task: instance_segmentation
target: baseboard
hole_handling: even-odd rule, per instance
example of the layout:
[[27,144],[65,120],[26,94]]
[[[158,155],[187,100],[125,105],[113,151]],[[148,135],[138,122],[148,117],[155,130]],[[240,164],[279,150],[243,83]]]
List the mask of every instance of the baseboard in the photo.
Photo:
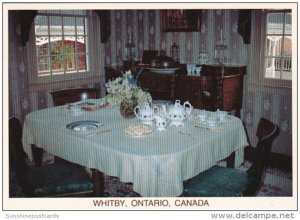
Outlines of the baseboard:
[[[277,168],[284,171],[292,171],[292,157],[285,155],[277,153],[271,152],[270,158],[269,161],[269,165],[275,168]],[[248,160],[253,161],[254,155],[254,148],[250,146],[249,146],[245,148],[245,160]]]

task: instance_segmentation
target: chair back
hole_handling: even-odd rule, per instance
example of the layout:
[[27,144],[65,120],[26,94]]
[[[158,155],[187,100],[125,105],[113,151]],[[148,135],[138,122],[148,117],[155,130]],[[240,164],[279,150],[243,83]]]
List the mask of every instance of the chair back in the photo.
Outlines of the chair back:
[[55,106],[65,105],[66,103],[70,103],[80,101],[81,99],[81,94],[85,92],[87,93],[89,98],[93,98],[95,99],[99,98],[100,92],[100,90],[96,88],[72,88],[74,89],[70,89],[51,91],[50,93],[51,95]]
[[247,172],[252,181],[251,186],[248,193],[250,194],[254,194],[260,188],[262,183],[264,170],[266,166],[268,163],[271,150],[274,139],[278,136],[279,132],[279,129],[277,125],[276,125],[272,122],[264,118],[261,118],[259,122],[257,130],[256,135],[258,138],[258,142],[255,149],[255,155],[253,163]]

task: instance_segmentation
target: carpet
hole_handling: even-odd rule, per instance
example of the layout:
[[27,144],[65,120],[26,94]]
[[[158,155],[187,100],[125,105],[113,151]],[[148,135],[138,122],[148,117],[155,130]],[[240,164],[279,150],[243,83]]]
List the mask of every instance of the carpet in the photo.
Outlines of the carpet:
[[[258,193],[256,197],[292,196],[292,176],[291,172],[287,172],[271,167],[267,167],[264,178],[264,182],[262,187]],[[140,195],[132,190],[132,183],[124,183],[119,180],[119,178],[110,176],[104,175],[104,197],[139,197]],[[10,169],[9,174],[10,172],[9,179],[9,197],[24,197],[24,195],[16,177],[13,169]],[[247,161],[237,169],[245,170],[249,168],[251,163]]]

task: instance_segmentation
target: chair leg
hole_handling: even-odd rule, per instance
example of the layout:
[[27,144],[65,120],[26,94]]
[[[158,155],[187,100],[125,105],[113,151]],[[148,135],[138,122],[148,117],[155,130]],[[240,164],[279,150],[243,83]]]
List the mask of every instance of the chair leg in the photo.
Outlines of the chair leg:
[[94,185],[94,192],[96,197],[103,197],[104,195],[104,177],[103,173],[95,169],[91,169],[92,171],[92,178]]

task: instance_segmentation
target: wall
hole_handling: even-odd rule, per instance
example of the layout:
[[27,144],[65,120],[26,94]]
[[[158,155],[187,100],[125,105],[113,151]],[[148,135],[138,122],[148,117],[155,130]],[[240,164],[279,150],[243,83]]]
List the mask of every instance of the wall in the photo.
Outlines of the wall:
[[165,50],[168,56],[170,56],[170,47],[174,42],[179,46],[180,52],[180,63],[195,63],[200,52],[207,52],[209,56],[209,61],[214,62],[215,45],[220,38],[221,28],[225,39],[225,43],[228,46],[227,55],[229,62],[243,65],[247,64],[249,45],[245,45],[237,32],[238,22],[238,10],[203,10],[202,19],[201,32],[162,32],[161,25],[162,22],[161,17],[161,10],[115,10],[111,12],[111,26],[112,32],[108,42],[105,44],[105,62],[107,66],[114,65],[122,65],[124,59],[126,59],[126,50],[125,46],[128,41],[129,34],[133,34],[133,41],[135,45],[136,60],[141,60],[143,50],[148,49]]

